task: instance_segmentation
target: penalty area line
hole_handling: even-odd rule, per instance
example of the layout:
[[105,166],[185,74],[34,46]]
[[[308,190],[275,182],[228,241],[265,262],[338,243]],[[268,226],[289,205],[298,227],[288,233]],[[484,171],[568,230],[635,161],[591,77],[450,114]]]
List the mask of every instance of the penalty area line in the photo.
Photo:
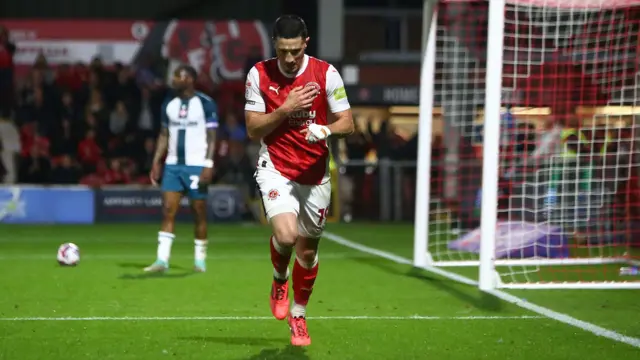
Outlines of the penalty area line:
[[[612,330],[607,329],[591,323],[574,318],[566,314],[555,311],[535,304],[500,290],[494,290],[487,291],[487,293],[507,302],[540,315],[580,329],[593,334],[599,337],[603,337],[635,347],[640,349],[640,338],[633,337],[624,335]],[[380,257],[399,264],[413,265],[411,260],[388,252],[366,246],[349,240],[339,235],[325,231],[323,235],[326,239],[343,246],[366,253]],[[420,267],[420,268],[452,280],[475,286],[478,285],[477,281],[445,270],[430,266]]]
[[[0,321],[15,322],[42,321],[128,321],[132,322],[139,321],[260,321],[273,320],[273,316],[213,316],[169,317],[147,317],[125,316],[123,317],[24,317],[0,318]],[[409,316],[318,316],[308,317],[309,320],[377,320],[385,321],[394,320],[442,321],[449,320],[471,321],[486,320],[518,320],[543,319],[546,317],[540,316],[434,316],[413,315]]]

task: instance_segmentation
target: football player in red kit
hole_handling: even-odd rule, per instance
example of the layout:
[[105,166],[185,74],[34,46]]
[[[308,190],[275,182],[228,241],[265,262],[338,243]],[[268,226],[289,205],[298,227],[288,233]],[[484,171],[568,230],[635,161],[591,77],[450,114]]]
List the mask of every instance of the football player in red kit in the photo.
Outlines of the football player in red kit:
[[[331,196],[331,187],[329,175],[329,138],[343,137],[352,133],[354,129],[353,119],[342,79],[336,69],[328,63],[304,54],[309,38],[305,22],[297,16],[286,15],[276,19],[272,35],[277,57],[257,63],[250,71],[246,81],[245,103],[246,123],[249,136],[254,139],[261,139],[262,146],[255,176],[260,189],[265,210],[273,231],[270,241],[271,258],[274,269],[274,276],[270,297],[270,305],[273,315],[280,320],[287,319],[291,332],[291,344],[298,346],[308,346],[311,341],[307,330],[306,309],[318,272],[318,243],[324,229]],[[289,300],[289,264],[292,253],[296,253],[292,272],[293,302],[291,308]]]

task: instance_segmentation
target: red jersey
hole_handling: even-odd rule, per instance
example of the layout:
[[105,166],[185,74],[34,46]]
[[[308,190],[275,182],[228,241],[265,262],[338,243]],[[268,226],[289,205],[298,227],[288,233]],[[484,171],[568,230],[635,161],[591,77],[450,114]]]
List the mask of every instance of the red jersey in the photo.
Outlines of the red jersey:
[[257,63],[250,71],[247,77],[245,96],[246,100],[245,110],[268,113],[272,112],[282,105],[293,88],[300,86],[311,86],[317,88],[320,92],[309,110],[295,112],[286,119],[271,133],[261,140],[262,146],[258,162],[258,168],[276,171],[289,180],[306,185],[317,185],[329,181],[329,150],[326,141],[309,144],[300,131],[311,124],[327,125],[327,114],[344,111],[350,108],[342,79],[336,69],[326,62],[305,55],[302,66],[295,76],[290,76],[281,71],[277,59],[270,59]]

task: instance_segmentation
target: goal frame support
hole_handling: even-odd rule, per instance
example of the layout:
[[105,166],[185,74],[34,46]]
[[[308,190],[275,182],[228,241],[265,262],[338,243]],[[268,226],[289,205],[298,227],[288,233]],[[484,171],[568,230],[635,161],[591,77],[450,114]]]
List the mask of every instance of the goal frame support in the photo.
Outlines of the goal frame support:
[[502,84],[502,70],[504,43],[505,0],[492,0],[489,3],[487,57],[485,88],[483,146],[481,221],[481,233],[479,279],[479,288],[484,291],[495,289],[499,280],[494,267],[496,227],[497,221],[498,174],[500,143],[501,102]]
[[429,228],[430,202],[432,126],[433,120],[437,25],[438,11],[437,6],[438,0],[423,0],[423,45],[421,61],[420,94],[416,191],[413,266],[421,268],[479,267],[478,280],[479,288],[484,291],[490,291],[497,288],[514,289],[640,289],[640,281],[619,282],[605,281],[503,283],[495,267],[510,266],[563,266],[619,264],[628,264],[638,266],[640,262],[624,257],[605,258],[601,257],[571,259],[495,259],[497,211],[501,117],[505,10],[507,0],[489,0],[487,59],[485,90],[484,123],[481,220],[480,228],[481,240],[479,260],[444,261],[436,260],[429,251]]
[[423,15],[421,71],[419,91],[419,105],[418,146],[415,213],[414,230],[414,243],[413,264],[417,267],[425,267],[431,265],[432,261],[428,249],[430,202],[430,177],[434,96],[437,21],[438,13],[437,6],[438,0],[423,0]]

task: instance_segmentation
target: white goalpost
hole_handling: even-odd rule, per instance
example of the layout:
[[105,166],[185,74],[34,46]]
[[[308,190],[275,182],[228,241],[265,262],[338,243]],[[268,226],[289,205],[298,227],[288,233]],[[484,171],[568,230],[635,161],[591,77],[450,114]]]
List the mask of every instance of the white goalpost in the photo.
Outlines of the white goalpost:
[[[423,10],[423,51],[420,90],[419,134],[414,243],[414,267],[447,267],[450,271],[477,278],[482,291],[497,288],[540,289],[599,288],[640,288],[640,276],[635,276],[640,260],[640,36],[640,0],[425,0]],[[432,151],[434,136],[443,137],[444,148]]]

